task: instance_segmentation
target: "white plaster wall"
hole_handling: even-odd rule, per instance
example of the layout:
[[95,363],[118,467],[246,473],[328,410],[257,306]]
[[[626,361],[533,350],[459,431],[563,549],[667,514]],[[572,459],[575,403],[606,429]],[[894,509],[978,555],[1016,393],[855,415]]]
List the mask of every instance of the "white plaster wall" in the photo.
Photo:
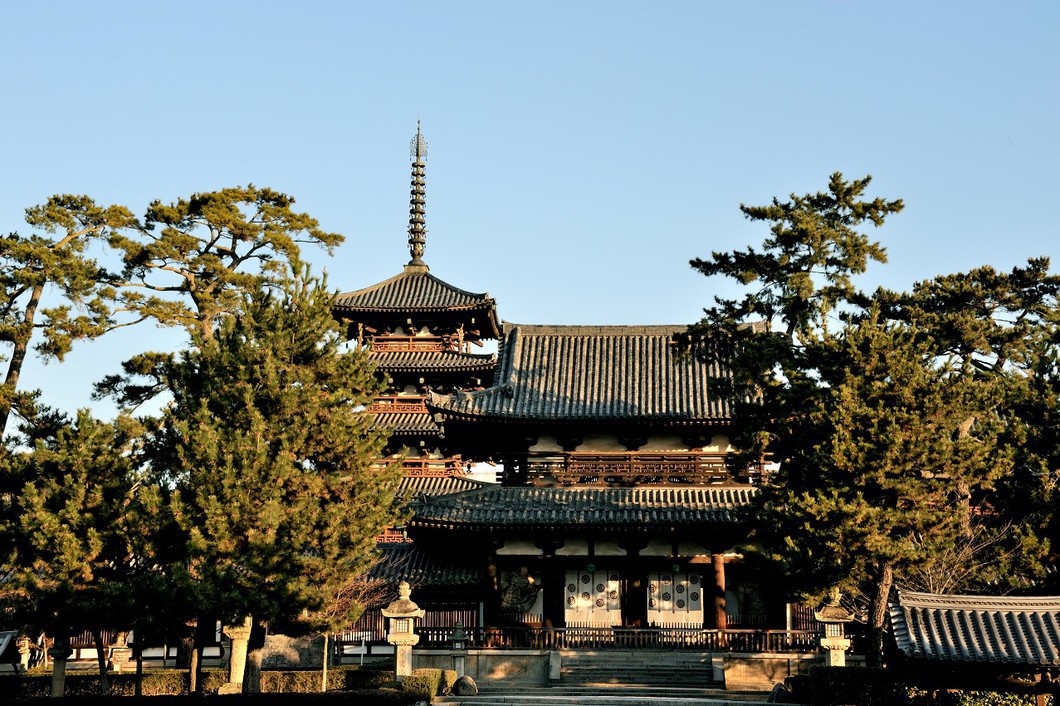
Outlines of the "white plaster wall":
[[650,540],[647,545],[640,553],[641,556],[663,556],[667,557],[671,556],[673,547],[672,542],[663,540]]
[[556,550],[555,554],[558,556],[588,556],[588,541],[585,539],[567,539],[563,546]]
[[530,540],[513,539],[505,542],[504,546],[496,551],[496,555],[515,556],[539,556],[543,554],[542,550],[535,546],[534,542]]
[[709,553],[704,545],[700,543],[688,542],[678,542],[678,556],[686,557],[701,556],[707,555]]
[[613,541],[603,541],[599,542],[596,542],[594,549],[595,556],[626,556],[626,551],[619,547],[618,543]]
[[709,452],[728,452],[732,450],[728,437],[721,435],[716,435],[712,437],[710,445],[703,447],[703,450]]
[[554,437],[548,436],[541,436],[536,444],[530,447],[530,452],[562,452],[562,449]]
[[644,451],[653,451],[657,452],[666,451],[687,451],[688,448],[677,435],[671,435],[669,436],[653,436],[649,438],[644,446],[639,450]]
[[601,453],[614,452],[625,452],[626,448],[618,442],[618,439],[612,435],[593,435],[585,437],[583,442],[576,450],[580,452],[597,452]]

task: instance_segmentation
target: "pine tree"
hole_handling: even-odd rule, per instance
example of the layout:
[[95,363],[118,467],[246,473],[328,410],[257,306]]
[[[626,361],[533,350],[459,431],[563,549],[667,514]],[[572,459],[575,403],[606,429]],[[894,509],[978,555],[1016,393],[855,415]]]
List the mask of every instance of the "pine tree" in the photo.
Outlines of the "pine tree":
[[86,196],[58,195],[50,198],[46,203],[26,210],[26,222],[38,231],[28,236],[12,233],[0,238],[0,341],[10,346],[4,379],[0,389],[0,433],[4,432],[13,407],[27,418],[34,419],[37,405],[33,393],[21,393],[19,388],[22,369],[34,339],[36,352],[45,358],[62,360],[76,340],[96,337],[113,327],[112,306],[118,295],[115,287],[117,279],[88,254],[89,243],[107,238],[119,229],[131,226],[136,222],[127,209],[119,206],[102,207]]
[[[4,451],[0,468],[0,543],[5,549],[0,561],[0,603],[8,612],[6,617],[21,625],[43,627],[60,645],[74,630],[92,630],[99,644],[102,629],[130,628],[131,579],[139,572],[149,571],[132,538],[149,531],[152,506],[157,506],[158,488],[152,486],[142,466],[139,450],[142,429],[136,421],[124,416],[111,423],[96,420],[83,410],[74,422],[49,439],[39,439],[31,451]],[[102,690],[106,691],[105,665],[101,660]]]
[[837,584],[865,595],[868,621],[874,636],[869,658],[880,661],[886,604],[893,584],[932,554],[954,545],[967,529],[975,501],[990,493],[1013,466],[1012,445],[1001,443],[1013,429],[1003,407],[1004,384],[1000,380],[977,375],[973,360],[953,355],[943,332],[895,318],[877,294],[876,302],[856,288],[854,279],[872,260],[885,261],[885,249],[858,229],[870,223],[876,227],[902,208],[902,201],[861,200],[870,178],[848,182],[835,173],[827,191],[761,207],[740,207],[749,218],[772,224],[761,252],[714,253],[710,260],[691,263],[705,274],[730,276],[749,287],[742,299],[718,299],[688,336],[700,350],[727,357],[733,378],[715,381],[718,390],[732,396],[738,466],[769,455],[780,467],[763,493],[752,544],[782,570],[795,596],[812,600]]
[[999,443],[1007,427],[998,410],[1001,400],[997,383],[963,374],[959,365],[939,364],[934,344],[915,329],[881,322],[874,311],[871,315],[845,329],[835,342],[835,356],[845,362],[822,379],[817,394],[805,400],[801,420],[777,432],[782,446],[798,450],[783,458],[779,472],[763,493],[763,520],[751,536],[783,570],[793,588],[805,595],[820,594],[825,587],[836,586],[865,598],[875,658],[882,654],[886,610],[892,586],[932,558],[952,548],[972,519],[972,507],[967,496],[988,493],[1013,467],[1014,448]]
[[237,315],[222,319],[209,336],[195,334],[193,349],[165,365],[165,382],[174,399],[150,448],[151,463],[177,488],[174,514],[188,541],[188,572],[205,613],[233,622],[252,615],[257,624],[294,619],[304,611],[320,611],[343,583],[365,571],[374,559],[374,537],[395,518],[394,495],[399,469],[374,467],[385,442],[385,434],[372,428],[364,408],[382,385],[363,351],[340,353],[341,332],[330,313],[331,296],[320,282],[300,276],[245,294]]
[[207,339],[221,317],[239,311],[244,295],[265,283],[281,281],[299,266],[301,244],[317,244],[330,251],[342,241],[342,236],[322,230],[315,218],[293,210],[294,198],[274,190],[250,185],[200,193],[166,204],[156,200],[148,208],[141,224],[131,231],[115,233],[108,242],[122,253],[125,266],[123,274],[127,291],[123,305],[143,318],[152,318],[163,325],[180,325]]

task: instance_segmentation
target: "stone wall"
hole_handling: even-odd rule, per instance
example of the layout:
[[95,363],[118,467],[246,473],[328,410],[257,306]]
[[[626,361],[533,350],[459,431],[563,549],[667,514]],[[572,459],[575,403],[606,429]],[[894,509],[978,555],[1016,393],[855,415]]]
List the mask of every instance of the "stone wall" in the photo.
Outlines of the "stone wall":
[[322,665],[324,642],[323,636],[303,637],[295,638],[282,635],[267,635],[265,642],[262,660],[262,667],[275,669],[296,668],[311,668],[320,669]]
[[[550,664],[550,652],[534,650],[468,650],[465,659],[465,674],[472,677],[480,686],[496,682],[502,682],[506,685],[546,686],[549,682]],[[413,650],[413,669],[423,668],[454,669],[454,661],[451,652],[435,650]]]

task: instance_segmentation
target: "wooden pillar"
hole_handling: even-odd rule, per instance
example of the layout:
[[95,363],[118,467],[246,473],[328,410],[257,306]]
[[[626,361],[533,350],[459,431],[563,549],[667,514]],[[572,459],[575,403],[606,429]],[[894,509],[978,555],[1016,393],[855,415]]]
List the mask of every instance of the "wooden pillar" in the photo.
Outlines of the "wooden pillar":
[[713,575],[714,581],[713,591],[714,597],[714,618],[715,628],[723,630],[727,628],[725,570],[725,559],[723,555],[719,553],[712,554]]

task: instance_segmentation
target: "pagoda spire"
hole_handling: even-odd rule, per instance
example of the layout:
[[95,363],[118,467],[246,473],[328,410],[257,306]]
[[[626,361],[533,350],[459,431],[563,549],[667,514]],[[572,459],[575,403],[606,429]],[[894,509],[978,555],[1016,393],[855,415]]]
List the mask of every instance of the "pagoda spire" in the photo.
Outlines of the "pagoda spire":
[[413,161],[412,167],[411,184],[410,214],[408,231],[409,235],[408,241],[411,258],[410,262],[406,266],[406,270],[419,271],[427,271],[427,266],[423,259],[427,231],[425,225],[425,162],[427,151],[427,143],[421,132],[420,120],[417,120],[417,133],[412,139],[410,145],[410,155]]

